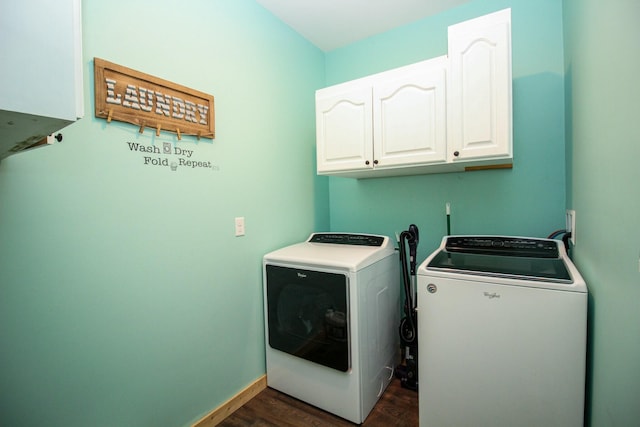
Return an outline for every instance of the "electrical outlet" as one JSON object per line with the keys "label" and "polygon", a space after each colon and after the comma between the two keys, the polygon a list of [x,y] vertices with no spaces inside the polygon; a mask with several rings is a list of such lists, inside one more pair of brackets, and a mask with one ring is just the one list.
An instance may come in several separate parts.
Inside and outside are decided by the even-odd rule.
{"label": "electrical outlet", "polygon": [[566,230],[571,233],[570,241],[574,246],[576,243],[576,214],[575,210],[567,210],[566,213]]}
{"label": "electrical outlet", "polygon": [[235,236],[244,236],[245,234],[245,221],[244,217],[236,217],[235,220]]}

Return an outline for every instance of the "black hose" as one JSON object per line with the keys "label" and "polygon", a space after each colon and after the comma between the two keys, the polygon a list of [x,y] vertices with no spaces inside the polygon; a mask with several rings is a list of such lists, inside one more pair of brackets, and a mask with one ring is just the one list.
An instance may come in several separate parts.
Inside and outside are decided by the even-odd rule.
{"label": "black hose", "polygon": [[550,239],[554,239],[560,235],[563,234],[567,233],[567,231],[563,229],[558,229],[560,230],[556,230],[550,234],[547,238]]}
{"label": "black hose", "polygon": [[406,249],[405,240],[410,241],[417,240],[415,234],[408,231],[403,231],[400,235],[400,258],[402,265],[402,276],[405,295],[405,302],[404,309],[406,317],[403,320],[400,326],[400,334],[402,339],[407,343],[413,343],[416,338],[415,312],[414,308],[413,298],[411,290],[409,271],[406,260]]}

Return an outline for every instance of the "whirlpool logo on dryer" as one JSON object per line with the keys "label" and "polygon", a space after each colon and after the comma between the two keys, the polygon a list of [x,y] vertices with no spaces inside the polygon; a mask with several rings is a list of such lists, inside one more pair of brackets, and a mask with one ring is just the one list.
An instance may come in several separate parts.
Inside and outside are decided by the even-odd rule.
{"label": "whirlpool logo on dryer", "polygon": [[297,272],[298,279],[299,278],[301,278],[302,279],[307,277],[307,275],[299,272]]}

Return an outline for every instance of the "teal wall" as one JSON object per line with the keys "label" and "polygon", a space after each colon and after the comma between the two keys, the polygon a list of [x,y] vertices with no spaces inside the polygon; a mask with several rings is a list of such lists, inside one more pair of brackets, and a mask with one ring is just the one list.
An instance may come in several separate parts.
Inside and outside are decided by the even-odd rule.
{"label": "teal wall", "polygon": [[566,53],[567,123],[567,142],[571,181],[568,190],[569,207],[576,210],[577,241],[574,250],[574,260],[589,284],[590,296],[590,324],[589,413],[592,426],[640,426],[640,407],[637,400],[640,395],[640,191],[638,185],[640,181],[640,122],[638,113],[640,61],[639,38],[640,1],[632,0],[619,0],[604,3],[596,0],[565,0],[564,12]]}
{"label": "teal wall", "polygon": [[[564,225],[564,209],[577,209],[578,238],[573,254],[590,287],[588,418],[590,426],[637,426],[640,414],[635,398],[640,394],[639,227],[637,221],[640,199],[635,183],[640,182],[637,106],[640,62],[637,52],[639,6],[635,0],[620,0],[604,5],[595,0],[474,0],[455,9],[324,54],[251,0],[131,1],[83,1],[85,118],[65,129],[63,143],[9,157],[0,166],[0,424],[74,426],[187,426],[265,373],[260,258],[270,250],[305,238],[313,230],[376,232],[391,235],[416,222],[421,232],[419,259],[433,250],[446,230],[444,203],[452,203],[452,232],[544,236]],[[314,91],[318,88],[447,53],[447,25],[511,6],[513,31],[514,169],[363,180],[315,177]],[[100,57],[216,96],[216,139],[199,141],[146,131],[141,136],[135,126],[93,118],[93,57]],[[192,149],[199,160],[211,161],[218,170],[177,170],[143,165],[142,155],[129,151],[127,142]],[[233,218],[244,215],[248,235],[234,238]]]}
{"label": "teal wall", "polygon": [[562,29],[562,3],[558,0],[531,1],[523,0],[477,0],[451,10],[328,53],[326,63],[328,84],[333,84],[447,53],[447,27],[452,24],[508,7],[512,8],[514,163],[512,170],[498,170],[361,180],[329,177],[331,224],[333,230],[373,231],[393,235],[414,223],[420,228],[419,258],[425,258],[437,245],[446,231],[445,203],[451,202],[451,229],[453,234],[501,234],[545,237],[557,228],[564,228],[565,190],[564,98]]}
{"label": "teal wall", "polygon": [[[326,227],[326,202],[316,198],[315,157],[314,91],[324,84],[324,54],[250,0],[143,1],[139,0],[84,0],[83,18],[85,118],[63,130],[64,140],[59,144],[5,158],[0,165],[0,426],[188,426],[265,373],[263,327],[261,258],[267,251],[305,239],[315,227]],[[216,140],[200,140],[163,133],[158,138],[150,128],[140,135],[136,126],[94,118],[93,57],[99,57],[216,96]],[[127,141],[161,147],[164,142],[195,152],[193,156],[216,165],[219,170],[144,166],[142,155],[129,150]],[[235,216],[246,217],[246,237],[234,237]],[[35,64],[44,72],[54,64]]]}

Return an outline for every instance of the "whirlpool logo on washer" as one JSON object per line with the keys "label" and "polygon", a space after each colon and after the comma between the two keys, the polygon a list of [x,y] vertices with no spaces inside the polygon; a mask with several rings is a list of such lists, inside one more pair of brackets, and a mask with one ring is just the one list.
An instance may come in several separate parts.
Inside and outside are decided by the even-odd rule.
{"label": "whirlpool logo on washer", "polygon": [[500,294],[498,294],[495,292],[483,292],[483,295],[491,300],[491,299],[500,298]]}
{"label": "whirlpool logo on washer", "polygon": [[299,272],[297,272],[297,274],[298,278],[299,278],[303,279],[307,277],[307,275]]}

